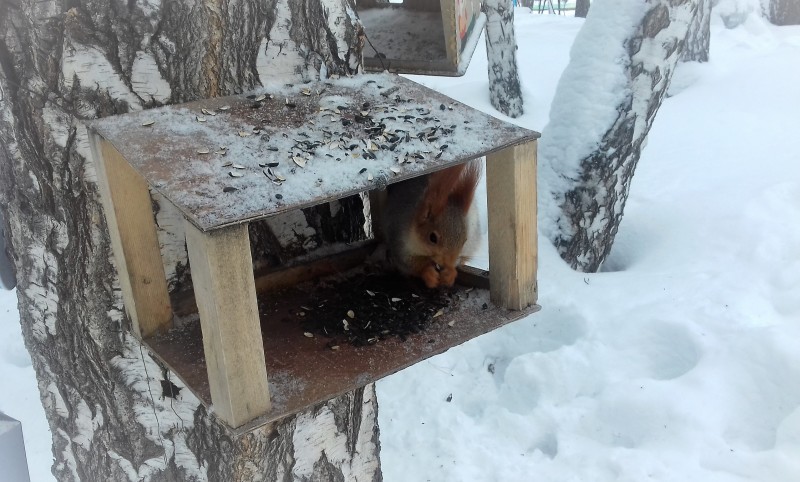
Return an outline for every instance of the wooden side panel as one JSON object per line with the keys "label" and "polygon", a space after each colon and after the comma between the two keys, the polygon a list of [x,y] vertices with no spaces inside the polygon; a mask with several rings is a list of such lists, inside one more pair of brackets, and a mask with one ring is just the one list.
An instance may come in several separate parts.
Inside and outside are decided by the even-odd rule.
{"label": "wooden side panel", "polygon": [[369,191],[369,200],[371,227],[373,238],[379,241],[383,241],[383,224],[385,221],[385,211],[387,199],[387,189],[378,189]]}
{"label": "wooden side panel", "polygon": [[187,244],[194,288],[201,324],[204,349],[212,402],[217,415],[234,428],[270,411],[270,403],[265,360],[257,303],[247,225],[243,224],[204,233],[187,221],[185,225]]}
{"label": "wooden side panel", "polygon": [[132,321],[134,332],[143,338],[168,330],[172,325],[173,315],[157,235],[151,199],[146,181],[136,172],[109,142],[97,135],[93,135],[92,141],[98,182],[118,271],[126,309]]}
{"label": "wooden side panel", "polygon": [[535,304],[537,300],[536,274],[537,270],[537,235],[536,152],[536,140],[512,147],[487,156],[486,174],[488,207],[490,284],[492,302],[501,307],[519,310]]}
{"label": "wooden side panel", "polygon": [[455,66],[459,64],[460,44],[456,15],[457,15],[455,0],[440,0],[442,20],[443,24],[444,38],[448,62]]}

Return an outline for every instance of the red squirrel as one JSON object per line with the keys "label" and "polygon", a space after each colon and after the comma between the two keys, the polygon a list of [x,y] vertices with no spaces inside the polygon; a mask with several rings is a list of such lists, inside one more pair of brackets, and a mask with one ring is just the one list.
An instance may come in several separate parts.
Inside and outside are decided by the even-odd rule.
{"label": "red squirrel", "polygon": [[457,274],[456,270],[468,233],[467,217],[481,173],[480,161],[473,161],[388,186],[384,226],[384,231],[391,261],[401,273],[420,278],[428,288],[449,287],[453,285]]}

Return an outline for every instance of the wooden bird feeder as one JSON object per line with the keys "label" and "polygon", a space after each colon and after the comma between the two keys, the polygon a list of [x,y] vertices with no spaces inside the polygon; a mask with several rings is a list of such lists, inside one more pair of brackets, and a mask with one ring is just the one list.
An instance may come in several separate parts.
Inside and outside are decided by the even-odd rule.
{"label": "wooden bird feeder", "polygon": [[[88,124],[100,188],[127,311],[135,334],[206,404],[237,433],[241,434],[367,384],[539,309],[536,304],[536,133],[495,119],[404,78],[387,73],[263,90],[254,94],[205,100],[101,119]],[[324,285],[305,288],[298,282],[362,263],[366,246],[262,276],[253,273],[248,224],[275,215],[364,192],[380,193],[387,185],[480,157],[485,155],[489,213],[489,272],[466,268],[459,276],[463,297],[469,299],[440,312],[424,331],[404,339],[388,338],[366,346],[343,344],[333,349],[323,335],[310,337],[298,323],[285,322],[285,317],[325,291]],[[182,298],[168,292],[150,193],[159,192],[183,214],[194,294]],[[173,327],[177,312],[196,305],[200,321],[181,328]],[[259,300],[267,299],[270,309],[259,311]]]}
{"label": "wooden bird feeder", "polygon": [[486,21],[480,10],[480,0],[405,0],[400,3],[390,3],[373,0],[358,0],[357,11],[369,41],[364,49],[364,65],[367,70],[427,75],[460,76],[465,73]]}

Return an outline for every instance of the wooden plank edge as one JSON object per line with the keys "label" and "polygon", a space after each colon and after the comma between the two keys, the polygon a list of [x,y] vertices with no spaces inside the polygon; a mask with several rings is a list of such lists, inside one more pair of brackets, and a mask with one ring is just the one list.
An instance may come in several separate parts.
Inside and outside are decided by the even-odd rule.
{"label": "wooden plank edge", "polygon": [[[488,329],[461,343],[432,351],[420,360],[400,365],[389,372],[375,379],[371,379],[362,385],[354,386],[351,390],[357,389],[392,375],[410,366],[445,352],[452,348],[514,322],[536,313],[541,310],[541,305],[532,305],[520,311],[508,310],[492,305],[494,310],[503,311],[506,315],[503,323],[492,329]],[[327,400],[320,400],[304,407],[288,411],[279,415],[269,412],[250,421],[234,429],[220,418],[217,419],[228,429],[230,437],[240,437],[252,431],[268,425],[274,424],[283,419],[297,414],[308,408],[313,407],[348,393],[348,390],[341,390],[334,392]],[[177,376],[184,388],[188,390],[208,409],[211,405],[210,400],[206,400],[195,391],[186,381],[177,369],[167,360],[161,356],[151,343],[150,339],[142,341],[153,355],[162,363],[169,368],[173,375]]]}
{"label": "wooden plank edge", "polygon": [[[541,135],[536,132],[529,130],[529,134],[481,153],[473,157],[457,160],[445,165],[438,165],[431,169],[421,173],[394,175],[390,177],[390,181],[385,184],[378,184],[362,186],[318,200],[294,205],[273,211],[268,213],[260,214],[230,222],[222,222],[215,224],[202,225],[190,215],[182,211],[187,220],[198,229],[203,232],[207,232],[246,223],[256,222],[271,217],[293,211],[310,207],[345,198],[354,195],[378,189],[383,189],[390,185],[417,177],[427,175],[490,155],[503,150],[537,140]],[[166,194],[153,186],[153,189],[172,202]]]}

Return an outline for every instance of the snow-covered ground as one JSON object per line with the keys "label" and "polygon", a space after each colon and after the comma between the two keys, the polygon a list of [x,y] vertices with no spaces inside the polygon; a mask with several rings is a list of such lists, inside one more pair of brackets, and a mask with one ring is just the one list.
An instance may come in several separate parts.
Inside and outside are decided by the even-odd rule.
{"label": "snow-covered ground", "polygon": [[[773,27],[754,17],[735,29],[726,29],[715,15],[710,63],[681,66],[673,82],[672,94],[660,110],[635,176],[627,209],[614,250],[602,274],[580,274],[566,267],[546,239],[540,239],[539,276],[541,312],[389,377],[378,384],[383,471],[386,482],[539,481],[743,481],[787,482],[800,480],[800,142],[800,27]],[[50,480],[50,440],[30,362],[21,340],[14,293],[0,291],[0,410],[22,421],[33,482]],[[515,122],[541,132],[545,125],[556,84],[582,20],[563,16],[539,16],[521,8],[517,10],[518,60],[523,80],[526,114]],[[414,78],[463,102],[489,112],[485,52],[479,47],[464,78]]]}

